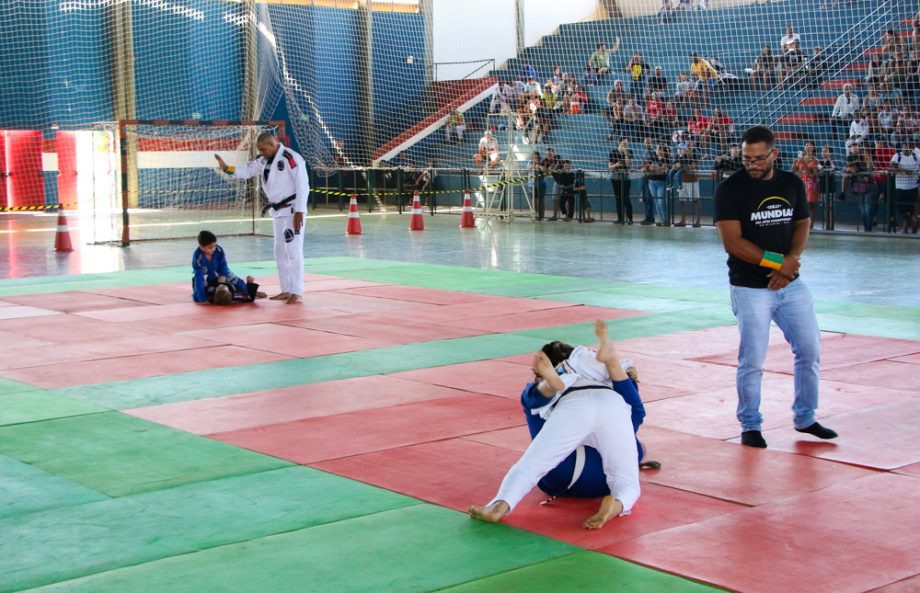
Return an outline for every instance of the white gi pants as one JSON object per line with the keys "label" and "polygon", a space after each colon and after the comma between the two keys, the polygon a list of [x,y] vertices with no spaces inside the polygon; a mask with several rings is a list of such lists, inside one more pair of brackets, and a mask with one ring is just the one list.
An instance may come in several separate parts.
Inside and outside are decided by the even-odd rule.
{"label": "white gi pants", "polygon": [[620,395],[609,389],[586,389],[572,392],[562,397],[544,425],[520,459],[507,473],[495,498],[489,504],[503,500],[513,509],[544,475],[554,468],[580,445],[594,446],[601,455],[603,468],[611,495],[622,502],[625,514],[631,510],[640,493],[637,447],[630,416],[630,408]]}
{"label": "white gi pants", "polygon": [[295,232],[293,224],[293,213],[284,215],[279,215],[273,218],[274,244],[274,254],[277,265],[281,292],[303,296],[304,276],[304,258],[303,249],[305,229],[305,223],[299,232]]}

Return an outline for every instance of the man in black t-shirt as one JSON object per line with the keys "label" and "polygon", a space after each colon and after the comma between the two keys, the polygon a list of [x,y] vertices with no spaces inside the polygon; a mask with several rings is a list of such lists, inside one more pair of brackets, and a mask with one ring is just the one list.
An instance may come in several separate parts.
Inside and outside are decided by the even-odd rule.
{"label": "man in black t-shirt", "polygon": [[721,183],[716,190],[714,219],[728,257],[732,308],[738,322],[740,336],[739,361],[737,375],[738,404],[737,415],[742,427],[741,441],[743,445],[762,448],[767,446],[761,433],[762,417],[759,411],[762,373],[768,345],[771,319],[782,330],[795,356],[794,373],[795,395],[793,407],[795,429],[825,439],[835,438],[838,434],[815,421],[819,384],[819,331],[810,292],[799,277],[800,258],[809,235],[810,219],[804,184],[796,175],[773,168],[778,152],[772,132],[764,126],[755,126],[747,131],[742,138],[742,156],[743,168]]}

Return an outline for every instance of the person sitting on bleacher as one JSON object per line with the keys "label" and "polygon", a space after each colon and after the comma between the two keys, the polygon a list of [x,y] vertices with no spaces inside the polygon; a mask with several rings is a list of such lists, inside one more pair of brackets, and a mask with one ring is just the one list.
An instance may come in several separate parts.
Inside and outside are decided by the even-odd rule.
{"label": "person sitting on bleacher", "polygon": [[752,90],[757,90],[759,85],[761,90],[765,90],[770,87],[772,75],[776,66],[777,60],[772,54],[772,50],[769,45],[764,45],[760,55],[754,61],[752,68],[748,69],[750,77],[750,82]]}
{"label": "person sitting on bleacher", "polygon": [[686,72],[680,72],[675,85],[674,99],[681,105],[689,104],[692,94],[692,85]]}
{"label": "person sitting on bleacher", "polygon": [[477,168],[486,168],[489,164],[493,152],[497,153],[499,148],[498,142],[493,136],[491,131],[486,129],[478,144],[478,151],[474,158],[474,162]]}
{"label": "person sitting on bleacher", "polygon": [[606,48],[605,44],[603,42],[598,44],[596,51],[591,55],[587,63],[589,67],[593,68],[598,76],[602,76],[609,73],[610,67],[609,63],[610,55]]}
{"label": "person sitting on bleacher", "polygon": [[835,123],[837,130],[834,136],[839,137],[844,129],[848,133],[850,124],[855,114],[860,108],[860,97],[853,92],[852,84],[845,84],[843,87],[843,93],[838,97],[832,110],[831,121]]}
{"label": "person sitting on bleacher", "polygon": [[656,66],[653,75],[648,80],[647,86],[648,92],[657,93],[662,97],[667,97],[669,89],[667,78],[663,75],[661,66]]}
{"label": "person sitting on bleacher", "polygon": [[704,59],[700,58],[696,52],[691,52],[691,63],[690,68],[691,74],[696,80],[694,84],[694,91],[699,92],[702,96],[704,101],[708,103],[710,91],[719,77],[718,73],[709,62]]}
{"label": "person sitting on bleacher", "polygon": [[743,167],[742,159],[739,145],[732,144],[728,151],[717,156],[714,161],[714,170],[717,174],[716,181],[719,181],[728,177]]}

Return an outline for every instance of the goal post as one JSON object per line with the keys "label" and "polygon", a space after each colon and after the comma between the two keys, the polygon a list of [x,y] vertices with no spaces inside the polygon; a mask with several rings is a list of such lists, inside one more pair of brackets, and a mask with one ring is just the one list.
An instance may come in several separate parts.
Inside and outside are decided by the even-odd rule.
{"label": "goal post", "polygon": [[133,241],[194,238],[202,228],[210,230],[219,236],[270,233],[267,223],[261,223],[260,192],[256,178],[243,182],[233,179],[220,171],[214,155],[219,154],[230,166],[239,166],[256,157],[256,138],[263,132],[271,132],[282,141],[286,141],[284,122],[276,121],[122,120],[94,125],[94,131],[104,131],[115,140],[108,144],[114,152],[115,171],[110,180],[114,187],[95,187],[94,194],[95,242],[128,245]]}

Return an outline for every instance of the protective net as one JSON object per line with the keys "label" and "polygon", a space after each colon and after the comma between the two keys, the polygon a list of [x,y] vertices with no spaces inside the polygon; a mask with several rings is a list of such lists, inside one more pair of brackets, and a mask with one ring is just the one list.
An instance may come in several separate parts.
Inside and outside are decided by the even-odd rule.
{"label": "protective net", "polygon": [[283,128],[266,123],[237,123],[123,122],[119,124],[97,124],[92,135],[94,162],[107,163],[102,169],[95,165],[94,185],[85,192],[77,191],[77,204],[91,200],[90,209],[93,214],[93,242],[124,242],[153,239],[194,238],[203,227],[220,235],[250,234],[270,231],[266,224],[260,224],[262,203],[255,179],[244,182],[233,180],[216,168],[215,155],[220,155],[228,165],[238,166],[253,158],[256,139],[264,131],[283,137]]}
{"label": "protective net", "polygon": [[[730,149],[747,126],[764,122],[778,134],[782,166],[818,181],[823,224],[833,224],[830,206],[853,193],[849,180],[856,154],[878,175],[871,184],[878,194],[885,182],[887,146],[877,153],[875,141],[917,141],[916,99],[920,56],[911,19],[918,6],[911,0],[826,0],[820,3],[679,0],[599,2],[595,18],[563,25],[509,60],[488,54],[505,39],[464,24],[467,64],[434,64],[426,6],[432,6],[436,24],[440,3],[327,1],[271,2],[207,0],[9,0],[0,6],[0,127],[4,128],[2,207],[37,206],[67,202],[55,156],[57,140],[66,132],[91,130],[95,122],[126,120],[285,120],[293,147],[304,155],[313,173],[316,201],[357,189],[361,198],[408,194],[436,169],[437,181],[426,188],[446,193],[440,203],[461,206],[460,188],[498,182],[518,188],[501,194],[505,206],[533,212],[535,185],[526,179],[532,152],[552,149],[584,174],[596,215],[613,215],[610,154],[624,138],[633,157],[616,178],[630,179],[632,197],[646,196],[642,164],[658,144],[664,146],[670,170],[681,146],[688,149],[703,198],[711,197],[715,182],[734,165]],[[180,204],[196,184],[216,194],[203,160],[200,167],[153,183],[161,197],[139,194],[139,203]],[[515,33],[514,15],[498,5],[488,9],[471,2],[474,20],[504,19],[509,37]],[[859,218],[848,204],[841,204],[837,222]],[[534,4],[521,2],[525,20]],[[671,218],[670,206],[657,215]]]}

